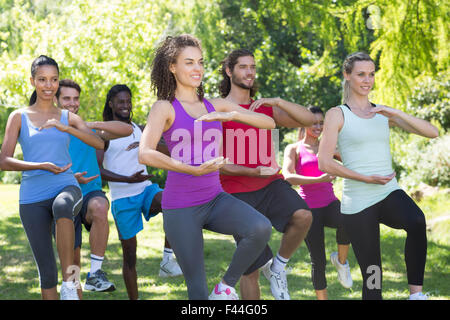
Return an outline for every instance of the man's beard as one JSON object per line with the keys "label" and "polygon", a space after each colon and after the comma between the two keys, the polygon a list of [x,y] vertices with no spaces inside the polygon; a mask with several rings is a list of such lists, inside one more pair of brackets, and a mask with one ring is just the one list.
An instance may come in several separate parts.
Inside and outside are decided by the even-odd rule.
{"label": "man's beard", "polygon": [[254,86],[254,82],[252,85],[253,86],[248,86],[241,82],[239,82],[235,79],[236,78],[232,76],[231,78],[231,82],[235,85],[243,89],[251,90]]}
{"label": "man's beard", "polygon": [[130,122],[131,120],[131,111],[129,115],[125,117],[115,112],[114,111],[114,115],[119,121],[126,122]]}

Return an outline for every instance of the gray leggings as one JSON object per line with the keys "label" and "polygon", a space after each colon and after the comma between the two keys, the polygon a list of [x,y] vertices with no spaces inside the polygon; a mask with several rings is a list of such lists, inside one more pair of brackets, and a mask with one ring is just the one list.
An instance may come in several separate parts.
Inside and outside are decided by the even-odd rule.
{"label": "gray leggings", "polygon": [[208,290],[204,265],[203,248],[203,235],[202,228],[223,234],[236,236],[241,239],[235,251],[231,262],[223,278],[228,285],[235,286],[241,276],[261,253],[270,238],[272,226],[269,220],[248,204],[224,192],[219,194],[216,198],[205,204],[181,209],[163,209],[164,227],[165,233],[173,249],[184,275],[188,291],[189,299],[204,300],[208,299]]}
{"label": "gray leggings", "polygon": [[53,222],[61,218],[66,218],[71,219],[78,214],[82,204],[82,194],[80,188],[72,185],[64,188],[56,197],[35,203],[27,204],[20,204],[19,209],[20,217],[28,239],[39,273],[40,285],[42,289],[49,289],[55,287],[58,282],[58,272],[53,249],[52,236],[52,228]]}

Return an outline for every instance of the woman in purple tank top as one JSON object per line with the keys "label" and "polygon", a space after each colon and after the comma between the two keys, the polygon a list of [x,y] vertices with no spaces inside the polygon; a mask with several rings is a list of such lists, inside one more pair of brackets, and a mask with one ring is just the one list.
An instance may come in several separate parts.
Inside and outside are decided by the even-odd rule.
{"label": "woman in purple tank top", "polygon": [[[257,211],[243,202],[223,192],[220,182],[218,170],[226,162],[221,155],[222,121],[240,121],[259,128],[274,129],[275,123],[270,117],[252,112],[224,99],[204,99],[202,81],[204,70],[201,46],[199,40],[189,34],[175,37],[167,37],[158,48],[152,66],[152,86],[156,92],[158,99],[152,106],[141,140],[139,150],[139,161],[149,166],[169,170],[162,201],[165,232],[179,263],[186,281],[189,299],[208,299],[208,289],[204,267],[202,230],[206,229],[224,234],[234,235],[242,239],[221,282],[214,287],[209,299],[238,299],[234,287],[240,277],[262,251],[270,237],[271,223]],[[162,135],[171,153],[170,157],[156,150],[156,146]]]}
{"label": "woman in purple tank top", "polygon": [[299,194],[307,203],[313,213],[313,221],[305,241],[310,253],[312,267],[311,272],[313,285],[318,299],[323,300],[327,299],[327,284],[325,276],[326,259],[324,237],[324,226],[336,228],[336,241],[338,245],[338,252],[331,253],[331,261],[338,271],[338,279],[343,286],[347,288],[353,286],[347,256],[350,242],[342,226],[340,208],[340,202],[334,194],[332,182],[334,177],[319,170],[317,154],[319,146],[319,138],[322,132],[324,116],[323,111],[317,107],[308,108],[316,116],[316,122],[312,127],[300,128],[298,142],[287,146],[284,155],[284,161],[283,174],[289,183],[300,186]]}

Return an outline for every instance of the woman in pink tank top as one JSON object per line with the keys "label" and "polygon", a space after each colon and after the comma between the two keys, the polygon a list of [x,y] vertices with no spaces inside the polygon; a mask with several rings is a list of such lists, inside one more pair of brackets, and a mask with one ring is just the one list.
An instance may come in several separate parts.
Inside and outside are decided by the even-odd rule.
{"label": "woman in pink tank top", "polygon": [[313,126],[306,128],[300,128],[298,142],[287,146],[284,155],[283,175],[287,181],[293,185],[299,185],[299,193],[311,209],[313,216],[313,221],[305,241],[310,253],[312,268],[311,272],[313,285],[318,299],[327,299],[327,284],[325,276],[326,258],[325,254],[324,231],[325,226],[337,229],[336,234],[336,239],[338,246],[338,252],[331,253],[331,261],[338,271],[338,279],[343,286],[349,288],[353,285],[347,258],[350,242],[341,224],[340,202],[334,193],[332,183],[334,177],[319,170],[317,154],[319,146],[319,138],[322,132],[324,116],[323,111],[317,107],[308,108],[316,116],[316,122]]}
{"label": "woman in pink tank top", "polygon": [[[199,40],[189,34],[175,37],[167,37],[157,49],[152,66],[152,85],[158,98],[151,108],[145,129],[142,135],[139,148],[139,161],[149,166],[169,170],[162,201],[164,229],[185,277],[189,299],[208,299],[208,289],[204,264],[202,230],[206,229],[224,234],[229,234],[242,239],[236,249],[231,262],[221,282],[214,287],[209,299],[219,299],[234,300],[238,298],[234,287],[241,276],[261,253],[270,237],[271,225],[269,220],[252,207],[224,192],[220,183],[218,171],[225,162],[220,152],[222,133],[221,121],[239,121],[259,128],[272,129],[276,126],[273,119],[265,115],[247,110],[225,99],[204,99],[202,80],[204,71],[202,51]],[[155,149],[162,135],[170,152],[170,157]]]}

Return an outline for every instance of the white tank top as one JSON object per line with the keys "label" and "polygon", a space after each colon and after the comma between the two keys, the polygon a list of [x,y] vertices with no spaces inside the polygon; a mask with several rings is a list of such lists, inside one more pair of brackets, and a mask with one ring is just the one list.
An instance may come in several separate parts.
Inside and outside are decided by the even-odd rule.
{"label": "white tank top", "polygon": [[[104,154],[103,167],[112,172],[125,176],[130,176],[139,171],[143,170],[142,175],[147,174],[146,166],[138,162],[139,141],[142,133],[140,128],[136,124],[132,122],[133,129],[133,133],[126,137],[110,140],[108,148]],[[115,182],[107,181],[110,189],[110,196],[112,201],[119,199],[137,195],[143,192],[146,187],[152,184],[150,180],[138,183],[133,183]]]}

